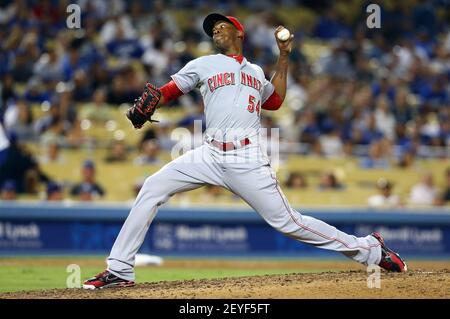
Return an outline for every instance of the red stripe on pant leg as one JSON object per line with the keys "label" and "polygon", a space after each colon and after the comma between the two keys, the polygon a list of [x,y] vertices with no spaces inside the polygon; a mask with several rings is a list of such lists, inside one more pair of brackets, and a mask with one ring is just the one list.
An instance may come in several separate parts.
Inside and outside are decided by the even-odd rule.
{"label": "red stripe on pant leg", "polygon": [[296,224],[300,227],[321,237],[330,240],[339,242],[349,249],[362,248],[360,249],[370,250],[371,247],[377,247],[381,244],[369,245],[369,247],[357,246],[353,248],[351,247],[346,243],[336,238],[326,236],[326,235],[319,232],[311,229],[304,225],[298,222],[295,218],[291,213],[291,211],[285,200],[283,195],[279,188],[279,185],[277,179],[273,177],[269,168],[269,172],[271,177],[275,182],[277,191],[280,196],[287,211],[290,216],[290,217],[294,222]]}

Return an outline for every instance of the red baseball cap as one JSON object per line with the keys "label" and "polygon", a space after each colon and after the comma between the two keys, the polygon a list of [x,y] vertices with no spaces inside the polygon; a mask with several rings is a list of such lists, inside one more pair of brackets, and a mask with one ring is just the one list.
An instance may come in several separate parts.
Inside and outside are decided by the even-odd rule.
{"label": "red baseball cap", "polygon": [[203,28],[205,32],[208,36],[213,37],[213,28],[216,22],[220,21],[224,21],[228,22],[232,24],[236,27],[237,30],[242,31],[243,35],[245,32],[243,24],[236,19],[235,17],[231,16],[225,16],[221,14],[217,13],[210,13],[204,20],[203,24]]}

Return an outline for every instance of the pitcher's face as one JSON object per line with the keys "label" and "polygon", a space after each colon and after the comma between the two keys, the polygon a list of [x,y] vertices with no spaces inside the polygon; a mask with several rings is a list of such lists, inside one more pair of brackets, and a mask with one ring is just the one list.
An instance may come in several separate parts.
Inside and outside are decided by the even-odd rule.
{"label": "pitcher's face", "polygon": [[239,32],[232,24],[225,21],[217,21],[213,29],[213,41],[215,46],[221,51],[225,51],[232,46],[234,42],[239,40]]}

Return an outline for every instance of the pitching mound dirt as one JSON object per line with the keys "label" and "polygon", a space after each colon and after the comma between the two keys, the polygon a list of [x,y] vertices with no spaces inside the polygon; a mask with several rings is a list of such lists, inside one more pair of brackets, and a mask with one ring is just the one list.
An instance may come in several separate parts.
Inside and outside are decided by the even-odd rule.
{"label": "pitching mound dirt", "polygon": [[0,298],[66,298],[70,299],[121,298],[130,298],[175,299],[179,298],[224,299],[231,299],[235,298],[244,299],[259,298],[263,299],[294,298],[430,298],[450,298],[450,270],[415,270],[407,273],[381,273],[381,287],[369,289],[367,284],[368,274],[363,271],[330,272],[320,273],[257,276],[206,280],[172,281],[139,284],[134,287],[118,289],[109,289],[94,291],[87,291],[79,289],[61,289],[38,291],[9,293],[0,295]]}

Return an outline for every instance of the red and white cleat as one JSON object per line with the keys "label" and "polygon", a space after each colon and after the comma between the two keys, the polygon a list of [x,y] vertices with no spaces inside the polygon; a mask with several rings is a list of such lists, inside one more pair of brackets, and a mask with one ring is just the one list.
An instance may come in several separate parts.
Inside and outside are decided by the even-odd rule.
{"label": "red and white cleat", "polygon": [[135,285],[135,282],[126,280],[118,277],[114,275],[107,270],[103,271],[105,272],[100,273],[94,277],[87,280],[83,283],[83,289],[87,289],[91,290],[109,288],[115,288],[130,287]]}
{"label": "red and white cleat", "polygon": [[381,245],[382,255],[381,260],[379,264],[380,267],[388,271],[395,272],[407,272],[407,266],[404,260],[400,256],[400,255],[387,247],[381,234],[375,232],[370,234],[379,241]]}

